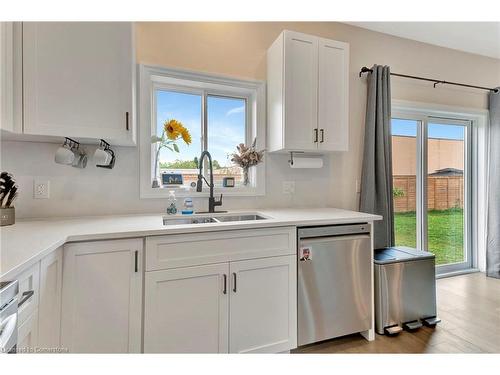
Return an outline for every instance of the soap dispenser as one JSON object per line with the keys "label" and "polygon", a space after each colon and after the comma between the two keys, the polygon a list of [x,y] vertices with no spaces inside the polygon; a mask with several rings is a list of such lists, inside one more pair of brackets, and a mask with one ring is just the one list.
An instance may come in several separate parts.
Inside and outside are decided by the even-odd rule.
{"label": "soap dispenser", "polygon": [[167,214],[170,215],[175,215],[177,212],[176,202],[175,191],[171,190],[172,191],[169,191],[168,201]]}

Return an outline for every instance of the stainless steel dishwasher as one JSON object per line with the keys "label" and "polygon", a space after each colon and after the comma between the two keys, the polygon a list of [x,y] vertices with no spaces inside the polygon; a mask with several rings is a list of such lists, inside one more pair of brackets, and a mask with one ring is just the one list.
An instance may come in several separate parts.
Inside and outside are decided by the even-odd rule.
{"label": "stainless steel dishwasher", "polygon": [[372,300],[371,285],[372,259],[370,225],[366,223],[302,228],[298,229],[298,345],[300,346],[349,334],[365,331],[371,328],[372,316]]}

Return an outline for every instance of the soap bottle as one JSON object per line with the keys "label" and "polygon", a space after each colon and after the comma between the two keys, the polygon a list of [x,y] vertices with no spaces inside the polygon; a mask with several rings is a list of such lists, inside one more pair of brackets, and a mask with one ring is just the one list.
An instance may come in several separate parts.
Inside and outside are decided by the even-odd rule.
{"label": "soap bottle", "polygon": [[188,197],[184,199],[184,208],[181,213],[184,215],[188,215],[193,214],[193,203],[192,198]]}
{"label": "soap bottle", "polygon": [[169,191],[168,201],[167,214],[170,215],[175,215],[177,212],[176,202],[175,191],[171,190],[172,191]]}

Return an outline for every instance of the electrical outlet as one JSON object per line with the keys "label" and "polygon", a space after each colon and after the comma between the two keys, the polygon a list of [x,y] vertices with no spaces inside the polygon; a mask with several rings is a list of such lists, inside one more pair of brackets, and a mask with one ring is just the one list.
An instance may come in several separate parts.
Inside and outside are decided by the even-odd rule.
{"label": "electrical outlet", "polygon": [[356,193],[361,193],[361,188],[360,181],[358,178],[356,181]]}
{"label": "electrical outlet", "polygon": [[48,180],[34,180],[34,189],[33,196],[34,194],[34,199],[49,199],[50,195],[50,184]]}
{"label": "electrical outlet", "polygon": [[282,190],[283,194],[294,194],[295,192],[295,182],[293,181],[283,181],[282,186]]}

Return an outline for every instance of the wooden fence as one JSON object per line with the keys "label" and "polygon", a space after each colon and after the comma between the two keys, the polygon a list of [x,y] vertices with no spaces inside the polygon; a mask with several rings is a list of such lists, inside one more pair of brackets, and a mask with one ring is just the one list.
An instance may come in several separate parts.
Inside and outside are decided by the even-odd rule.
{"label": "wooden fence", "polygon": [[[464,183],[463,176],[428,176],[427,196],[428,210],[445,210],[451,208],[463,208],[464,190]],[[413,175],[395,175],[393,178],[393,186],[395,191],[402,192],[400,196],[394,198],[394,208],[395,212],[407,212],[416,210],[416,177]]]}

